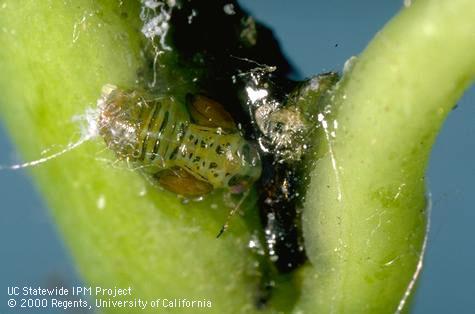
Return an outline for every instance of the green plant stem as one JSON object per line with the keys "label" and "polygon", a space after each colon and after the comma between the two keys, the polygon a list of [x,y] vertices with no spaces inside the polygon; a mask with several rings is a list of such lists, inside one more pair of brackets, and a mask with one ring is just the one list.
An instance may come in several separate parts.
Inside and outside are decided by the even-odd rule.
{"label": "green plant stem", "polygon": [[[420,0],[400,13],[378,34],[345,75],[331,99],[330,112],[324,114],[321,128],[320,145],[315,168],[311,174],[311,182],[303,218],[306,248],[313,265],[303,272],[305,294],[298,308],[317,313],[395,313],[418,264],[426,228],[426,201],[424,176],[433,142],[444,120],[459,98],[475,77],[475,2],[470,0],[454,0],[442,1]],[[324,122],[329,126],[325,133]]]}
{"label": "green plant stem", "polygon": [[[200,203],[192,201],[186,206],[172,193],[163,191],[145,181],[143,177],[115,160],[113,153],[106,150],[102,138],[97,138],[62,156],[31,169],[40,190],[45,197],[60,230],[87,285],[106,287],[133,287],[132,297],[144,300],[166,299],[210,300],[213,306],[207,313],[252,312],[259,279],[254,257],[247,244],[251,236],[241,220],[235,219],[229,232],[218,240],[216,236],[222,225],[229,210],[219,192]],[[38,159],[45,147],[55,151],[80,138],[80,123],[73,121],[73,117],[84,115],[87,108],[95,108],[103,85],[109,83],[121,86],[133,86],[138,72],[144,62],[141,58],[140,3],[133,1],[30,1],[2,1],[0,12],[0,63],[1,115],[10,133],[26,160]],[[189,312],[189,308],[177,308],[174,312]],[[144,311],[129,308],[128,313]],[[117,312],[113,307],[103,312]]]}
{"label": "green plant stem", "polygon": [[[296,309],[311,313],[371,313],[394,312],[415,269],[425,231],[424,173],[431,145],[443,119],[475,74],[475,48],[475,3],[470,0],[420,1],[393,20],[375,39],[339,86],[325,119],[328,123],[338,121],[335,138],[328,142],[326,132],[321,132],[315,142],[322,143],[308,194],[304,222],[306,246],[312,265],[300,271],[303,287]],[[246,247],[252,235],[241,219],[234,219],[231,230],[221,240],[214,239],[228,212],[219,192],[202,202],[184,205],[174,195],[151,186],[138,174],[114,163],[114,155],[105,149],[102,140],[95,139],[66,154],[33,169],[33,174],[71,251],[81,273],[88,284],[106,287],[133,287],[132,297],[150,301],[159,298],[211,299],[213,307],[205,312],[228,313],[256,312],[254,302],[258,281],[255,255]],[[107,83],[132,87],[144,61],[140,55],[139,4],[122,1],[9,1],[3,1],[0,11],[0,88],[1,92],[0,111],[3,120],[26,160],[36,159],[44,148],[64,145],[79,138],[77,123],[71,121],[73,116],[84,114],[86,108],[94,108],[102,86]],[[268,311],[279,309],[288,312],[293,300],[292,288],[283,285]],[[172,312],[190,312],[186,307]],[[341,201],[336,197],[340,189]]]}

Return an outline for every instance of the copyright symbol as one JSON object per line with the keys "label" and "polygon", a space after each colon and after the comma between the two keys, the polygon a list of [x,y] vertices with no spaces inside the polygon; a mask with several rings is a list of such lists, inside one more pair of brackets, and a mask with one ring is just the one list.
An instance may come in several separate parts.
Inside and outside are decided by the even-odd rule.
{"label": "copyright symbol", "polygon": [[15,307],[16,305],[16,301],[13,299],[9,299],[8,302],[8,306],[11,307]]}

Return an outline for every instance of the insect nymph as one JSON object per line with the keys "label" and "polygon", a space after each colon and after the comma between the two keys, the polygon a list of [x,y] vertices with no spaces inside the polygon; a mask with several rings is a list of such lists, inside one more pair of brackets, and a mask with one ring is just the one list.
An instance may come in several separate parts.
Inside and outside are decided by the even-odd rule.
{"label": "insect nymph", "polygon": [[135,90],[123,90],[111,85],[105,85],[102,94],[98,124],[100,134],[110,149],[115,152],[118,158],[136,164],[155,179],[164,188],[177,194],[189,197],[203,196],[214,189],[224,189],[233,194],[240,194],[248,190],[261,175],[261,167],[259,155],[254,147],[240,135],[231,117],[220,104],[204,96],[198,95],[187,97],[187,107],[170,97],[155,97],[144,92]]}

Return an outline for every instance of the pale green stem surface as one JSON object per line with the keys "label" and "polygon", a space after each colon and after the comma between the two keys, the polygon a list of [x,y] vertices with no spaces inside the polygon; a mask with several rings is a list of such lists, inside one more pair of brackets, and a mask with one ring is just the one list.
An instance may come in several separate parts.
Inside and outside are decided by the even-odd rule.
{"label": "pale green stem surface", "polygon": [[[329,154],[329,146],[321,145],[318,162],[313,173],[304,220],[306,246],[313,266],[306,267],[299,274],[303,281],[302,295],[296,307],[308,313],[371,313],[394,312],[413,273],[418,259],[425,228],[424,174],[431,145],[442,121],[475,73],[475,2],[470,0],[446,0],[442,1],[421,1],[401,14],[379,34],[338,89],[331,114],[324,115],[329,124],[338,121],[335,138],[330,141],[333,154]],[[203,311],[221,313],[256,312],[253,304],[257,283],[255,258],[246,245],[252,236],[242,220],[234,219],[231,230],[220,240],[214,239],[228,212],[219,192],[205,201],[184,205],[171,193],[163,192],[146,182],[143,177],[114,161],[114,155],[106,149],[101,139],[95,139],[66,154],[31,170],[84,278],[90,285],[133,287],[133,297],[150,301],[156,298],[211,299],[214,307]],[[0,112],[10,133],[27,160],[38,158],[44,148],[63,146],[80,138],[80,127],[71,118],[76,115],[84,115],[86,108],[94,108],[102,86],[107,83],[132,87],[143,61],[140,56],[138,5],[123,1],[20,1],[9,0],[0,2]],[[292,302],[291,289],[284,289],[275,299],[284,310]],[[316,141],[329,144],[324,131]],[[189,308],[173,309],[173,313],[189,312]],[[336,197],[340,189],[341,201]]]}
{"label": "pale green stem surface", "polygon": [[[206,312],[218,313],[254,311],[253,298],[258,287],[251,251],[246,247],[250,237],[242,222],[236,219],[228,233],[218,240],[216,236],[224,221],[229,209],[223,203],[221,194],[210,197],[204,202],[193,202],[185,207],[174,194],[161,191],[147,183],[136,171],[128,170],[123,163],[114,163],[115,156],[106,149],[102,139],[97,138],[62,156],[32,169],[33,174],[71,251],[80,271],[88,285],[107,287],[133,287],[132,297],[148,301],[160,298],[197,300],[210,299],[214,306]],[[140,37],[139,2],[101,1],[12,1],[0,1],[0,82],[1,95],[0,110],[3,120],[26,160],[41,158],[40,152],[48,147],[54,152],[62,149],[70,142],[80,139],[80,124],[72,120],[75,115],[84,115],[87,108],[95,108],[103,85],[108,83],[133,87],[137,72],[143,61],[140,57]],[[186,307],[173,312],[190,312]],[[144,313],[137,309],[125,311]]]}
{"label": "pale green stem surface", "polygon": [[330,112],[323,115],[321,125],[324,142],[319,151],[316,166],[311,175],[312,180],[304,214],[304,232],[307,251],[314,267],[303,271],[305,293],[298,308],[317,313],[395,313],[419,262],[426,226],[426,198],[424,177],[432,145],[444,119],[475,76],[475,0],[448,0],[442,1],[420,0],[400,13],[378,34],[345,75],[331,100]]}

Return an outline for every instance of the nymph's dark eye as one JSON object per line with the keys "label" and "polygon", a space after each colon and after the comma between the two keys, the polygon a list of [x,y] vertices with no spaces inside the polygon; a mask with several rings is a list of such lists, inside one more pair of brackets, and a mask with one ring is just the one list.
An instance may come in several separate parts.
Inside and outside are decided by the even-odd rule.
{"label": "nymph's dark eye", "polygon": [[247,162],[252,163],[253,159],[255,159],[257,154],[255,150],[253,150],[249,144],[245,144],[241,149],[241,154],[243,161]]}
{"label": "nymph's dark eye", "polygon": [[229,187],[237,186],[246,182],[251,182],[252,178],[248,176],[244,175],[235,175],[230,179],[228,183]]}
{"label": "nymph's dark eye", "polygon": [[237,176],[234,176],[229,180],[228,185],[230,186],[234,186],[238,184],[240,180],[240,176],[239,175],[235,175]]}

